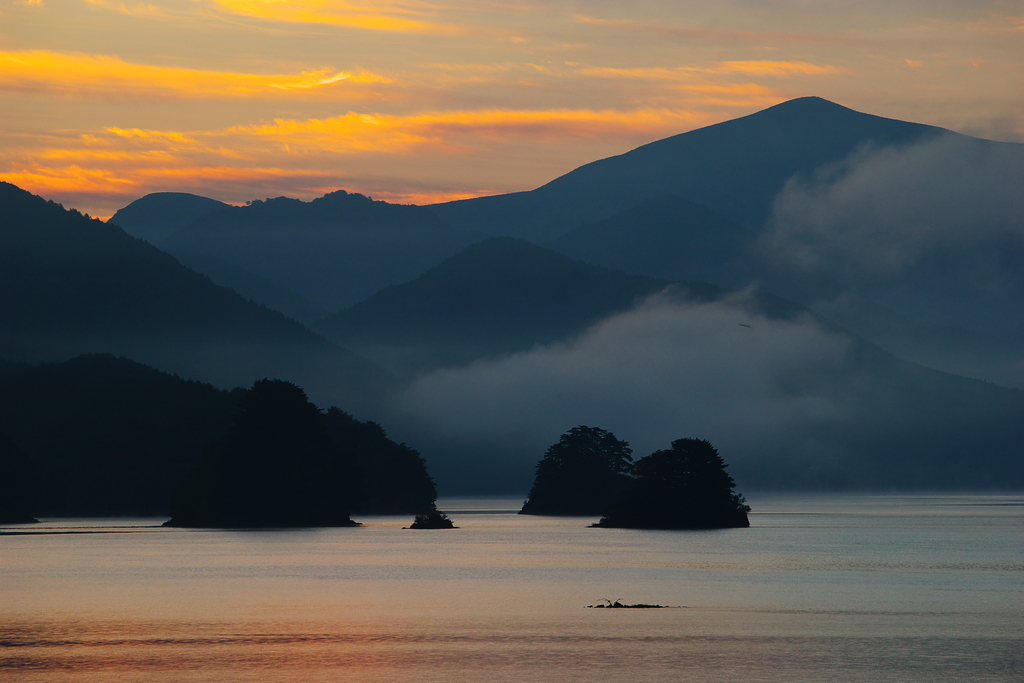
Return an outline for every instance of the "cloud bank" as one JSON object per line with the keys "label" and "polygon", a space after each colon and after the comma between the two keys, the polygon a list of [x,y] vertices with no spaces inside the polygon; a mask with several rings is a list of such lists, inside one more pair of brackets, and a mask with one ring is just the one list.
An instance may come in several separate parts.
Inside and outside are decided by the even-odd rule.
{"label": "cloud bank", "polygon": [[810,178],[793,178],[777,198],[768,247],[780,256],[855,278],[886,277],[912,266],[935,250],[958,249],[997,239],[1024,240],[1024,192],[1020,191],[1024,170],[1024,146],[993,144],[947,133],[922,144],[900,148],[866,148],[840,164],[825,168]]}
{"label": "cloud bank", "polygon": [[430,374],[414,382],[404,397],[403,411],[421,433],[426,430],[464,444],[473,444],[481,459],[497,452],[518,462],[521,471],[529,471],[547,447],[565,430],[581,424],[605,428],[631,443],[638,458],[681,437],[707,438],[717,445],[729,462],[739,463],[762,442],[773,442],[805,425],[838,419],[843,409],[828,383],[846,363],[850,347],[847,338],[825,330],[809,318],[788,321],[771,319],[746,312],[742,299],[699,305],[681,303],[666,295],[656,295],[631,311],[605,319],[576,340]]}

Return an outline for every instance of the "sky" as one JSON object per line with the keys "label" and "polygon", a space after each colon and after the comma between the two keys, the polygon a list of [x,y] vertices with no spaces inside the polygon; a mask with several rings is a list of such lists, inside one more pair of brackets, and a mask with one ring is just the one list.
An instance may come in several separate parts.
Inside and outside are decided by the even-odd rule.
{"label": "sky", "polygon": [[1024,1],[754,0],[521,1],[165,0],[0,0],[0,179],[104,219],[149,191],[186,191],[233,203],[283,195],[309,199],[340,188],[395,202],[423,203],[531,189],[590,161],[622,153],[644,143],[747,114],[795,97],[816,95],[868,113],[935,125],[990,139],[1024,142]]}

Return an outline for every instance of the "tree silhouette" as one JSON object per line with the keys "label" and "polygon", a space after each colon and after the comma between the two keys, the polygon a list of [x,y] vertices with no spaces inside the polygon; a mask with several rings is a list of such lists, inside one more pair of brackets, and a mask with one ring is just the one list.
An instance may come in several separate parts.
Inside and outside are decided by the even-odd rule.
{"label": "tree silhouette", "polygon": [[578,425],[562,435],[557,443],[551,446],[537,465],[535,481],[520,514],[553,515],[599,515],[618,496],[629,479],[633,469],[632,452],[627,442],[618,440],[613,434],[602,429]]}
{"label": "tree silhouette", "polygon": [[8,436],[0,435],[0,523],[29,523],[38,521],[32,517],[33,508],[37,502],[40,485],[38,474],[33,464],[25,453]]}
{"label": "tree silhouette", "polygon": [[356,458],[363,474],[363,496],[359,511],[368,514],[413,514],[428,513],[434,510],[437,493],[435,483],[426,468],[426,462],[418,452],[403,443],[399,444],[388,438],[380,424],[371,421],[363,422],[332,406],[323,416],[329,435],[342,449]]}
{"label": "tree silhouette", "polygon": [[435,509],[426,513],[416,515],[413,522],[409,528],[412,529],[453,529],[457,528],[446,514]]}
{"label": "tree silhouette", "polygon": [[255,383],[242,399],[240,412],[225,435],[210,445],[182,488],[168,526],[203,527],[284,527],[353,525],[349,514],[358,504],[361,476],[355,459],[349,456],[330,438],[320,412],[299,387],[288,382],[264,379]]}
{"label": "tree silhouette", "polygon": [[713,445],[708,440],[680,439],[672,442],[671,449],[657,451],[636,462],[636,478],[628,484],[620,499],[610,506],[607,514],[596,526],[663,529],[700,529],[749,527],[747,513],[750,509],[742,497],[734,492],[735,482],[726,471],[727,466]]}

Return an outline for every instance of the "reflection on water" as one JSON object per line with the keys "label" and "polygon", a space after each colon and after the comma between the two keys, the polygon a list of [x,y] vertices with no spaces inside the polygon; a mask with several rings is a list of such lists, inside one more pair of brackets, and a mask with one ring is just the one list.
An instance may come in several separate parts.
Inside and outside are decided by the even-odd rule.
{"label": "reflection on water", "polygon": [[[159,528],[159,520],[46,520],[39,525],[6,528],[0,538],[0,679],[15,681],[676,681],[681,680],[764,681],[1024,680],[1024,496],[790,496],[752,499],[751,529],[681,532],[585,528],[592,520],[517,516],[521,499],[440,501],[461,530],[409,531],[407,517],[366,517],[362,528],[279,531],[202,531]],[[662,610],[585,610],[601,598],[677,606]]]}

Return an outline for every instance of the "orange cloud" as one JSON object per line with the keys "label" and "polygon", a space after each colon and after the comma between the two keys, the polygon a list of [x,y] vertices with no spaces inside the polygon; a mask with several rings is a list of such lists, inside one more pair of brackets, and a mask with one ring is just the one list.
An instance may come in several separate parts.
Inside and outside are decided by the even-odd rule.
{"label": "orange cloud", "polygon": [[234,13],[261,19],[281,22],[323,24],[352,28],[382,31],[452,35],[459,35],[465,32],[461,27],[433,22],[427,19],[431,7],[423,3],[395,3],[377,2],[368,7],[337,0],[213,0],[220,6]]}
{"label": "orange cloud", "polygon": [[244,136],[276,141],[290,153],[409,152],[417,148],[428,147],[434,150],[471,151],[470,138],[507,140],[513,138],[532,140],[618,136],[640,132],[672,132],[694,124],[698,117],[687,113],[665,109],[641,109],[630,111],[553,110],[539,111],[495,110],[427,113],[408,116],[348,114],[327,119],[279,119],[270,124],[234,127],[223,132],[225,136]]}
{"label": "orange cloud", "polygon": [[117,3],[106,0],[84,0],[89,4],[130,16],[167,16],[155,6],[147,3],[137,3],[132,6],[122,3]]}
{"label": "orange cloud", "polygon": [[718,73],[739,73],[753,75],[783,76],[798,75],[830,75],[844,73],[844,70],[830,65],[820,65],[799,61],[790,62],[786,61],[727,61],[721,63],[719,69],[711,71]]}
{"label": "orange cloud", "polygon": [[[390,83],[390,79],[369,72],[353,73],[325,69],[297,74],[251,74],[132,64],[112,56],[56,53],[45,51],[24,51],[20,52],[0,52],[0,90],[36,91],[79,96],[106,96],[115,95],[133,98],[171,97],[189,99],[223,99],[279,96],[282,91],[304,92],[343,82],[363,84]],[[357,93],[349,87],[345,92],[346,99]]]}
{"label": "orange cloud", "polygon": [[455,156],[489,154],[495,144],[536,145],[548,146],[573,139],[620,140],[625,144],[669,134],[710,122],[706,116],[666,109],[517,111],[499,109],[482,111],[429,112],[406,116],[349,114],[325,119],[281,119],[265,124],[233,127],[210,131],[184,131],[111,128],[86,134],[56,133],[39,139],[37,149],[21,147],[17,160],[0,165],[0,178],[45,196],[86,197],[86,209],[96,213],[108,213],[143,193],[174,187],[208,194],[213,187],[245,198],[263,187],[270,193],[335,189],[342,184],[396,201],[428,203],[494,192],[489,188],[477,188],[470,178],[440,182],[432,187],[380,181],[374,187],[344,181],[346,173],[337,169],[353,166],[346,157],[359,157],[359,165],[373,157],[418,158],[421,165],[434,156],[441,163],[451,163]]}

